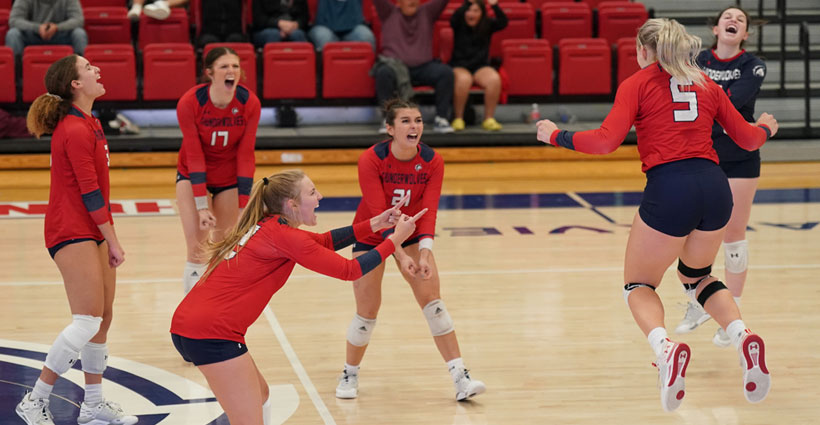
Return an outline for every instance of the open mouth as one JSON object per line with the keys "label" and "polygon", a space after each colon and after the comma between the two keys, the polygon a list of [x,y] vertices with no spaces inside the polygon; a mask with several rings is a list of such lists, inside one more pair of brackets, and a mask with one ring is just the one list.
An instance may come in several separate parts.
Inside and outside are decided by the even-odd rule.
{"label": "open mouth", "polygon": [[738,28],[734,25],[730,25],[726,27],[726,32],[732,34],[737,34],[738,30]]}
{"label": "open mouth", "polygon": [[413,142],[417,141],[419,137],[418,133],[411,133],[407,135],[407,140]]}
{"label": "open mouth", "polygon": [[234,87],[235,83],[235,81],[233,77],[227,77],[225,81],[225,85],[227,89],[231,89]]}

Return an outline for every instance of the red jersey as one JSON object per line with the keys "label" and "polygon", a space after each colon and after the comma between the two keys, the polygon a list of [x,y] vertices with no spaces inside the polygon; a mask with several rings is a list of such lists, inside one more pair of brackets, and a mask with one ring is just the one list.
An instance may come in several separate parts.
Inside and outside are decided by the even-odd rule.
{"label": "red jersey", "polygon": [[747,150],[754,150],[763,145],[771,132],[766,126],[755,127],[749,124],[734,107],[722,88],[704,75],[705,87],[689,82],[679,82],[656,63],[648,66],[629,77],[618,88],[613,107],[599,129],[579,132],[554,131],[549,143],[587,153],[598,154],[610,153],[619,147],[634,122],[638,143],[638,148],[644,172],[657,165],[689,158],[706,158],[718,163],[718,157],[712,146],[711,134],[713,121],[718,121],[739,146]]}
{"label": "red jersey", "polygon": [[[427,145],[419,142],[417,155],[409,161],[403,161],[395,158],[390,150],[392,139],[378,143],[365,151],[358,160],[358,177],[362,195],[354,220],[356,222],[372,217],[397,204],[408,191],[411,196],[407,204],[401,208],[403,213],[412,216],[425,208],[429,209],[416,223],[416,230],[407,240],[434,238],[436,219],[444,172],[444,163],[442,157]],[[391,233],[392,228],[379,235],[373,235],[366,239],[359,239],[363,244],[376,245],[387,235]]]}
{"label": "red jersey", "polygon": [[105,239],[97,226],[107,222],[113,223],[109,201],[110,190],[109,183],[109,154],[107,142],[98,119],[92,116],[87,115],[73,105],[68,113],[58,124],[51,138],[50,194],[45,217],[45,241],[48,248],[70,239],[82,238]]}
{"label": "red jersey", "polygon": [[290,227],[278,216],[269,216],[262,219],[242,238],[234,249],[205,279],[198,282],[182,301],[175,311],[170,329],[172,333],[192,339],[222,339],[244,343],[244,336],[248,327],[259,317],[271,298],[286,282],[296,264],[325,275],[349,281],[356,280],[377,266],[395,251],[393,243],[387,240],[366,254],[350,260],[333,252],[352,244],[355,240],[372,234],[369,220],[325,233],[319,234]]}
{"label": "red jersey", "polygon": [[239,194],[239,207],[242,208],[246,205],[253,181],[255,166],[254,148],[261,107],[258,97],[241,84],[237,86],[235,96],[226,108],[217,108],[211,101],[209,95],[210,84],[202,84],[189,89],[180,99],[177,106],[178,121],[183,134],[183,138],[178,160],[178,170],[181,175],[190,178],[194,195],[199,206],[206,201],[207,187],[224,187],[237,185]]}

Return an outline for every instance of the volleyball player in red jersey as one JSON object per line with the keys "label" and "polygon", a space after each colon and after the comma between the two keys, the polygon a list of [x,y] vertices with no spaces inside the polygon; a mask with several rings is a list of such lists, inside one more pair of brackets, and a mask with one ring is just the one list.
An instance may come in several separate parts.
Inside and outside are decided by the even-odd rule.
{"label": "volleyball player in red jersey", "polygon": [[180,99],[177,106],[177,115],[183,138],[179,155],[176,191],[177,204],[187,245],[187,257],[183,277],[184,291],[189,291],[206,269],[203,246],[209,236],[217,242],[233,227],[250,194],[255,168],[254,150],[260,114],[260,102],[255,94],[239,83],[242,73],[238,56],[234,50],[224,46],[210,50],[204,60],[205,76],[210,82],[192,87]]}
{"label": "volleyball player in red jersey", "polygon": [[[427,321],[437,348],[446,362],[456,389],[456,399],[460,401],[485,392],[485,386],[482,381],[472,380],[462,361],[453,322],[440,296],[440,280],[432,251],[437,211],[444,173],[444,164],[440,155],[421,141],[423,122],[418,106],[411,102],[394,99],[385,103],[386,128],[392,138],[374,145],[361,155],[358,162],[359,182],[363,195],[354,220],[355,223],[390,206],[402,205],[404,212],[411,215],[423,209],[428,211],[419,221],[415,232],[402,246],[408,250],[396,249],[395,257],[403,276],[410,285]],[[355,282],[353,286],[356,300],[356,313],[347,331],[346,362],[336,390],[336,397],[345,399],[356,398],[358,394],[358,377],[359,367],[374,328],[381,301],[381,287],[385,266],[381,264]],[[390,234],[389,230],[366,238],[359,238],[353,247],[354,258],[358,258],[383,241]]]}
{"label": "volleyball player in red jersey", "polygon": [[[256,183],[248,205],[239,221],[223,241],[211,244],[209,266],[204,276],[182,301],[173,316],[171,330],[173,343],[184,359],[193,362],[205,376],[232,425],[267,425],[270,411],[268,386],[248,352],[244,337],[247,328],[259,317],[271,298],[286,282],[296,264],[325,275],[346,280],[354,280],[376,267],[413,233],[416,222],[427,210],[418,211],[413,217],[401,214],[400,204],[353,225],[319,234],[298,229],[301,225],[316,226],[317,218],[314,211],[322,197],[310,179],[301,171],[292,169],[264,178]],[[395,233],[366,254],[353,259],[347,259],[333,252],[351,244],[358,239],[395,225]]]}
{"label": "volleyball player in red jersey", "polygon": [[678,275],[691,290],[691,295],[727,332],[740,356],[744,380],[743,390],[748,402],[758,402],[765,398],[770,388],[770,377],[765,361],[765,347],[761,337],[747,330],[739,310],[726,286],[710,274],[712,264],[719,248],[732,210],[732,195],[726,176],[717,164],[718,158],[711,141],[712,122],[716,119],[737,144],[747,150],[755,150],[777,132],[778,124],[771,115],[763,113],[755,125],[747,123],[733,105],[721,88],[702,73],[693,61],[702,44],[699,38],[689,35],[683,26],[673,20],[651,18],[639,30],[637,39],[638,61],[642,69],[623,82],[618,89],[613,107],[599,129],[580,132],[561,131],[549,119],[538,122],[537,138],[543,142],[587,153],[602,154],[614,151],[635,123],[639,153],[647,179],[642,202],[631,227],[625,255],[624,297],[636,321],[656,354],[661,386],[661,405],[667,411],[676,410],[685,394],[684,377],[690,358],[690,349],[686,344],[670,341],[665,328],[663,304],[655,291],[668,267],[679,257]]}
{"label": "volleyball player in red jersey", "polygon": [[49,408],[49,398],[58,377],[66,372],[81,358],[85,381],[85,394],[77,421],[81,425],[130,425],[139,421],[135,416],[125,415],[118,404],[104,399],[102,393],[102,374],[106,367],[108,352],[106,342],[111,321],[116,279],[115,268],[124,263],[124,252],[115,233],[109,202],[108,146],[99,121],[91,113],[94,100],[105,93],[105,88],[98,81],[101,73],[82,56],[70,55],[55,61],[46,72],[45,83],[48,92],[35,99],[28,112],[27,125],[30,132],[38,137],[51,132],[51,175],[49,201],[45,217],[45,240],[49,253],[57,265],[62,276],[73,320],[57,337],[47,355],[40,375],[31,392],[26,393],[15,412],[29,425],[54,425]]}

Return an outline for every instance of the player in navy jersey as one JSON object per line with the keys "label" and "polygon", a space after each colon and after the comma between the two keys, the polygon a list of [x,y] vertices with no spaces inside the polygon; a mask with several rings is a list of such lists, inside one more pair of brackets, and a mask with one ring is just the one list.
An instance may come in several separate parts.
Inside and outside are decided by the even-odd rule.
{"label": "player in navy jersey", "polygon": [[[709,77],[724,89],[733,105],[747,121],[754,122],[754,110],[756,98],[766,74],[766,66],[764,62],[743,49],[743,44],[748,37],[749,15],[739,7],[728,7],[719,13],[712,29],[715,39],[712,49],[703,51],[698,55],[697,63]],[[759,150],[748,151],[741,148],[727,135],[719,124],[715,123],[712,130],[712,141],[720,161],[720,166],[728,177],[734,205],[723,239],[726,284],[738,305],[745,284],[748,261],[748,243],[746,239],[746,229],[758,183],[761,163]],[[675,330],[679,333],[690,332],[711,317],[697,303],[688,302],[685,317]],[[719,326],[712,341],[720,347],[727,347],[732,343],[725,331]]]}
{"label": "player in navy jersey", "polygon": [[186,241],[187,257],[183,277],[184,291],[189,291],[203,273],[206,266],[202,246],[208,238],[218,241],[231,229],[248,200],[255,169],[254,149],[260,114],[260,102],[255,94],[239,83],[243,74],[238,56],[234,50],[225,46],[210,50],[204,60],[205,76],[210,82],[192,87],[180,99],[177,106],[177,115],[183,138],[179,155],[176,191],[177,204]]}
{"label": "player in navy jersey", "polygon": [[108,352],[106,342],[111,320],[116,281],[116,268],[124,262],[124,253],[114,229],[109,200],[108,146],[100,123],[91,113],[95,98],[105,94],[105,88],[98,82],[101,71],[82,56],[70,55],[56,61],[48,69],[44,81],[48,92],[35,99],[28,112],[27,127],[36,137],[51,132],[51,176],[49,200],[45,218],[45,243],[62,276],[73,320],[57,337],[47,355],[41,372],[31,392],[27,392],[16,408],[16,413],[29,425],[54,425],[49,406],[49,398],[58,377],[68,371],[80,357],[85,375],[85,393],[78,419],[78,424],[115,425],[132,425],[138,420],[135,416],[125,415],[119,405],[102,397],[102,374],[106,367]]}
{"label": "player in navy jersey", "polygon": [[[359,182],[363,195],[353,222],[369,217],[390,206],[402,205],[404,213],[412,215],[425,208],[428,212],[419,221],[415,232],[395,254],[396,261],[404,278],[410,285],[427,321],[437,347],[446,362],[455,386],[457,400],[464,400],[484,392],[486,386],[480,381],[472,380],[462,361],[453,322],[440,296],[440,280],[432,251],[436,217],[445,166],[440,155],[421,142],[423,127],[422,117],[417,105],[408,101],[393,99],[385,103],[386,128],[392,138],[374,145],[361,155],[358,162]],[[385,266],[381,264],[355,282],[353,286],[356,303],[356,313],[347,331],[346,362],[336,390],[336,396],[343,399],[356,398],[358,394],[358,370],[375,325],[381,301],[381,287]],[[353,256],[357,258],[382,242],[389,234],[390,230],[364,238],[358,238],[353,247]]]}
{"label": "player in navy jersey", "polygon": [[549,119],[537,123],[537,138],[543,142],[587,153],[602,154],[614,151],[622,142],[633,123],[636,129],[639,153],[647,179],[640,208],[634,218],[626,248],[624,278],[624,297],[638,325],[645,334],[656,355],[662,407],[668,411],[676,410],[685,395],[684,378],[691,354],[688,345],[669,340],[665,329],[663,304],[655,291],[668,267],[678,258],[678,274],[690,290],[689,294],[723,327],[738,350],[743,370],[743,392],[749,402],[759,402],[767,395],[770,385],[763,340],[746,329],[739,310],[726,286],[709,273],[732,210],[732,195],[725,175],[717,164],[718,160],[710,137],[713,121],[717,120],[737,144],[747,150],[757,149],[778,130],[777,121],[764,112],[755,124],[749,124],[736,110],[722,89],[702,73],[694,62],[695,53],[700,50],[701,40],[687,33],[684,27],[674,20],[650,19],[639,30],[637,40],[638,62],[642,69],[623,82],[618,89],[613,107],[599,129],[580,132],[561,131]]}
{"label": "player in navy jersey", "polygon": [[[233,425],[267,425],[270,417],[270,403],[268,386],[248,352],[244,337],[247,329],[260,315],[272,297],[286,282],[296,264],[325,275],[346,280],[354,280],[378,266],[414,232],[416,221],[425,214],[424,208],[412,217],[401,213],[402,203],[386,209],[353,225],[319,234],[298,229],[301,225],[314,226],[317,222],[315,211],[322,197],[310,179],[302,171],[290,170],[264,178],[256,183],[246,209],[236,225],[221,242],[211,243],[209,251],[209,264],[204,276],[183,299],[172,317],[171,332],[174,345],[185,360],[193,362],[205,376],[211,388]],[[388,238],[365,254],[354,259],[347,259],[333,252],[351,245],[355,240],[394,226],[395,230]]]}

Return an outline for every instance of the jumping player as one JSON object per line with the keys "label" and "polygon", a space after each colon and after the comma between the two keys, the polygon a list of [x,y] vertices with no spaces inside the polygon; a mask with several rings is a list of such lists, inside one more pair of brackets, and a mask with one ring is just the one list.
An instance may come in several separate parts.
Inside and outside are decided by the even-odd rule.
{"label": "jumping player", "polygon": [[[358,162],[359,182],[363,195],[353,222],[369,217],[390,206],[401,205],[406,214],[413,214],[427,208],[427,214],[419,220],[416,231],[403,245],[394,255],[404,278],[410,285],[427,321],[437,348],[446,362],[455,386],[457,400],[464,400],[484,392],[486,386],[480,381],[472,380],[461,358],[453,322],[440,296],[440,282],[437,268],[432,252],[437,210],[443,178],[444,164],[441,156],[428,146],[421,143],[423,123],[418,106],[411,102],[394,99],[384,103],[387,130],[392,139],[376,144],[361,155]],[[347,331],[346,362],[336,390],[336,396],[343,399],[356,398],[358,394],[358,370],[373,331],[381,301],[381,287],[385,266],[382,263],[353,283],[356,305],[356,313]],[[357,259],[379,244],[389,235],[389,230],[380,235],[375,234],[357,240],[353,247],[353,255]]]}
{"label": "jumping player", "polygon": [[[766,66],[763,61],[743,49],[743,44],[748,37],[749,17],[745,11],[737,7],[728,7],[719,13],[712,30],[715,40],[712,48],[701,52],[696,61],[708,76],[723,88],[734,106],[748,122],[753,122],[756,98],[766,74]],[[720,166],[728,177],[734,205],[723,239],[723,248],[725,256],[725,282],[738,306],[745,284],[749,256],[746,231],[760,174],[761,161],[759,149],[748,151],[741,148],[727,135],[719,124],[715,123],[712,130],[712,142],[720,161]],[[711,317],[697,303],[689,302],[685,316],[676,329],[677,333],[688,333]],[[713,344],[726,348],[732,343],[725,331],[719,327],[713,338]]]}
{"label": "jumping player", "polygon": [[[413,233],[416,221],[427,211],[422,209],[413,217],[401,215],[400,204],[353,225],[319,234],[297,229],[302,225],[314,226],[317,222],[315,211],[322,197],[310,179],[299,170],[282,172],[258,181],[240,220],[223,241],[211,244],[209,265],[205,275],[181,302],[173,316],[171,330],[174,345],[185,360],[193,362],[205,376],[211,388],[233,425],[268,425],[270,413],[268,386],[249,353],[244,338],[247,328],[259,317],[271,298],[286,282],[296,264],[325,275],[346,280],[354,280],[367,273],[383,261]],[[366,254],[353,259],[347,259],[333,252],[350,245],[358,239],[396,225],[392,235]]]}
{"label": "jumping player", "polygon": [[45,216],[45,240],[49,253],[57,265],[62,276],[73,320],[58,336],[50,348],[40,375],[31,392],[26,393],[15,412],[29,425],[54,425],[49,406],[49,398],[58,377],[68,371],[80,357],[85,376],[85,393],[77,421],[81,425],[130,425],[139,421],[135,416],[125,415],[118,404],[104,399],[102,392],[102,375],[107,363],[108,353],[106,342],[112,319],[112,309],[116,284],[116,268],[124,262],[124,253],[114,229],[109,200],[109,157],[108,146],[100,123],[91,113],[94,99],[105,94],[105,88],[98,82],[101,71],[82,56],[70,55],[55,61],[46,72],[45,83],[48,92],[35,99],[28,112],[27,125],[30,132],[38,137],[46,133],[51,133],[51,175],[49,201]]}
{"label": "jumping player", "polygon": [[204,60],[205,76],[210,82],[193,87],[180,98],[177,107],[178,121],[183,134],[182,146],[179,153],[176,189],[177,204],[187,247],[187,258],[183,278],[184,289],[187,293],[202,275],[206,267],[203,246],[209,235],[216,241],[222,240],[236,222],[242,208],[246,205],[253,180],[255,165],[254,149],[260,114],[260,103],[256,95],[239,82],[243,74],[235,50],[225,47],[210,50]]}
{"label": "jumping player", "polygon": [[657,358],[662,408],[670,412],[680,405],[685,394],[684,377],[690,358],[690,349],[687,344],[669,341],[665,327],[663,304],[655,291],[668,267],[679,257],[678,274],[691,289],[690,294],[726,331],[739,353],[743,369],[744,395],[750,403],[762,401],[769,391],[770,377],[765,361],[765,350],[762,338],[746,329],[738,309],[725,285],[709,274],[732,210],[732,195],[726,177],[717,164],[718,160],[710,138],[712,123],[716,119],[738,145],[748,150],[756,149],[777,132],[778,124],[771,115],[763,113],[755,125],[748,124],[734,107],[722,89],[703,74],[694,62],[695,55],[700,49],[700,39],[687,33],[684,27],[674,20],[650,18],[639,30],[637,40],[638,62],[642,69],[623,82],[618,89],[613,107],[599,129],[580,132],[562,131],[550,120],[538,122],[537,138],[543,142],[587,153],[602,154],[614,151],[622,142],[634,122],[639,151],[647,181],[641,205],[632,225],[626,249],[624,277],[624,297],[638,325],[645,334]]}

